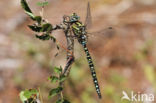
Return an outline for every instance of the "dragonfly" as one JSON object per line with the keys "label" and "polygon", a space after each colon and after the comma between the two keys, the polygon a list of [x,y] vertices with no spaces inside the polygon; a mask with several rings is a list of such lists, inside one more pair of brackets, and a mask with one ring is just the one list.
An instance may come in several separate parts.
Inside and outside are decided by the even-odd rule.
{"label": "dragonfly", "polygon": [[[76,38],[79,43],[80,44],[81,44],[83,48],[86,55],[86,60],[87,58],[88,63],[91,73],[94,85],[95,85],[95,88],[99,98],[103,98],[102,97],[98,81],[96,74],[95,67],[91,56],[89,50],[87,46],[88,36],[88,34],[91,34],[87,32],[88,28],[90,28],[92,24],[91,19],[90,4],[88,1],[87,12],[85,23],[82,23],[80,20],[80,16],[79,16],[75,13],[74,13],[69,16],[64,16],[64,18],[63,23],[67,25],[67,24],[69,25],[74,37]],[[103,31],[103,30],[99,32],[96,33],[104,32]],[[112,29],[110,26],[109,29]]]}
{"label": "dragonfly", "polygon": [[[91,56],[87,46],[88,36],[88,28],[91,27],[92,22],[91,21],[90,5],[88,1],[87,12],[85,23],[82,23],[80,20],[80,16],[79,16],[75,13],[69,16],[64,16],[63,19],[63,24],[66,25],[67,28],[61,27],[63,26],[58,26],[54,27],[49,23],[46,20],[42,19],[42,16],[34,16],[34,15],[30,9],[25,1],[26,0],[22,0],[22,5],[26,12],[31,18],[33,21],[37,21],[37,25],[36,23],[33,25],[29,25],[30,28],[34,31],[38,33],[41,33],[41,35],[36,35],[36,37],[42,40],[47,40],[52,39],[55,43],[56,41],[56,39],[52,36],[50,36],[50,35],[53,30],[62,29],[66,31],[67,30],[69,30],[70,33],[72,33],[74,38],[76,38],[83,48],[86,55],[86,59],[88,60],[88,64],[90,69],[93,80],[94,85],[99,98],[102,98],[101,91],[100,93],[100,88],[98,83],[98,79],[97,78],[94,64]],[[67,68],[69,66],[68,64],[72,64],[69,62],[67,64]],[[67,51],[67,52],[69,51],[65,48]],[[44,23],[43,24],[43,25],[40,24]],[[97,32],[100,33],[102,32]],[[63,45],[62,47],[64,48]],[[102,31],[103,33],[103,30]],[[71,54],[72,56],[72,53]]]}

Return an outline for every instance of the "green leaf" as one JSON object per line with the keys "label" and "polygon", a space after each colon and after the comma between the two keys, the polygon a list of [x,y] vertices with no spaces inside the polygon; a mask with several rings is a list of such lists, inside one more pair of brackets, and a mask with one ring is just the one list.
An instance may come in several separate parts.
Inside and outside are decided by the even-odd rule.
{"label": "green leaf", "polygon": [[24,92],[24,96],[28,98],[32,97],[34,95],[38,95],[38,91],[35,89],[31,89],[29,90],[25,90]]}
{"label": "green leaf", "polygon": [[36,35],[36,38],[43,40],[48,40],[52,37],[51,36],[47,34],[44,34],[40,36],[38,35]]}
{"label": "green leaf", "polygon": [[41,27],[33,25],[28,25],[28,26],[31,30],[36,32],[40,32],[41,28]]}
{"label": "green leaf", "polygon": [[48,2],[46,1],[44,2],[38,2],[37,5],[39,6],[43,6],[41,7],[46,6],[48,5]]}
{"label": "green leaf", "polygon": [[42,27],[41,31],[44,32],[51,32],[52,30],[52,25],[49,23],[45,23],[47,24],[43,24]]}
{"label": "green leaf", "polygon": [[59,79],[59,78],[55,76],[51,76],[50,78],[49,76],[49,80],[53,83],[56,83]]}
{"label": "green leaf", "polygon": [[34,15],[34,14],[29,12],[25,11],[28,16],[30,16],[30,17],[33,21],[35,16]]}
{"label": "green leaf", "polygon": [[35,15],[34,20],[38,22],[38,24],[41,24],[42,18],[41,16],[36,16]]}
{"label": "green leaf", "polygon": [[22,7],[25,11],[27,15],[28,15],[33,19],[34,19],[34,15],[28,5],[26,1],[27,0],[21,0],[21,5]]}
{"label": "green leaf", "polygon": [[67,77],[65,75],[61,75],[59,79],[61,83],[62,82],[65,81]]}
{"label": "green leaf", "polygon": [[20,98],[23,103],[26,101],[28,101],[30,99],[36,98],[39,94],[38,90],[34,89],[29,89],[31,90],[25,90],[20,92]]}
{"label": "green leaf", "polygon": [[62,72],[62,68],[54,67],[54,72],[60,74]]}
{"label": "green leaf", "polygon": [[30,12],[28,13],[32,13],[32,12],[27,3],[26,0],[21,0],[21,5],[25,11]]}
{"label": "green leaf", "polygon": [[27,101],[27,97],[24,96],[24,91],[21,91],[19,95],[20,97],[20,101],[21,99],[22,103],[24,103],[24,101]]}
{"label": "green leaf", "polygon": [[36,89],[29,89],[29,92],[32,94],[38,94],[38,90]]}
{"label": "green leaf", "polygon": [[49,93],[49,98],[50,98],[57,95],[59,93],[64,89],[61,87],[59,87],[57,88],[52,89]]}

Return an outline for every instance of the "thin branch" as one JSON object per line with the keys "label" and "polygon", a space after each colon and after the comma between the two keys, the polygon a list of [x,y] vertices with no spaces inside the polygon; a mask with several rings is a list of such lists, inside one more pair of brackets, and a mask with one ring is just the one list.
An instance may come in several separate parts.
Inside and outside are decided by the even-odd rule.
{"label": "thin branch", "polygon": [[74,39],[72,35],[72,31],[70,30],[70,26],[69,25],[61,24],[59,25],[54,26],[53,30],[62,29],[64,30],[65,38],[66,36],[67,46],[67,50],[66,48],[67,54],[67,61],[66,65],[63,70],[62,75],[68,76],[69,72],[71,68],[72,63],[73,65],[74,59]]}
{"label": "thin branch", "polygon": [[43,101],[43,96],[42,98],[40,87],[38,87],[39,94],[41,102],[41,103],[45,103]]}
{"label": "thin branch", "polygon": [[[74,54],[73,56],[74,52],[74,39],[71,32],[70,27],[69,25],[61,24],[60,25],[56,25],[53,29],[53,30],[62,29],[64,30],[65,38],[66,36],[67,46],[67,61],[66,65],[63,70],[61,75],[69,76],[68,75],[71,68],[72,63],[73,65],[74,59]],[[62,90],[59,95],[58,93],[58,95],[61,100],[63,99],[63,95]],[[63,87],[63,82],[60,82],[59,85],[61,87]]]}
{"label": "thin branch", "polygon": [[73,56],[74,52],[74,38],[72,36],[71,30],[67,30],[69,31],[65,32],[65,34],[67,42],[67,47],[68,51],[69,51],[71,52],[67,52],[67,62],[63,72],[63,75],[67,76],[69,74],[71,67],[72,63],[73,65],[74,59],[74,54]]}

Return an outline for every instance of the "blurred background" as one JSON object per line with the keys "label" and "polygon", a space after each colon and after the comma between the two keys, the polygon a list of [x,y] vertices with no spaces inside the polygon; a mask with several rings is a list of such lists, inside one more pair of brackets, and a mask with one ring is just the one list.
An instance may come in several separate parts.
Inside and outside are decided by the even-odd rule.
{"label": "blurred background", "polygon": [[[95,35],[89,35],[88,47],[94,61],[99,82],[103,98],[99,101],[94,87],[85,55],[81,46],[80,46],[75,39],[75,56],[76,60],[72,67],[67,81],[66,79],[64,93],[65,97],[73,103],[132,103],[127,101],[121,101],[122,91],[126,91],[129,95],[133,90],[136,94],[137,92],[156,95],[156,40],[156,0],[90,0],[91,10],[93,24],[89,32],[94,32],[103,30],[103,33],[99,33]],[[54,103],[55,98],[49,100],[48,95],[49,89],[55,87],[47,79],[52,73],[53,66],[64,66],[66,62],[66,53],[63,49],[59,51],[59,55],[55,58],[54,56],[57,52],[55,45],[50,41],[41,41],[36,38],[34,33],[26,26],[33,23],[24,12],[20,5],[20,0],[1,0],[0,3],[0,72],[0,103],[21,103],[19,99],[19,92],[27,88],[35,88],[40,87],[44,99],[44,103]],[[44,17],[54,24],[58,24],[62,22],[63,15],[69,15],[75,11],[80,16],[82,21],[85,22],[87,4],[88,0],[49,0],[49,5],[45,7]],[[37,16],[41,8],[35,4],[41,0],[27,0],[31,8]],[[65,38],[62,31],[57,31],[53,33],[62,45],[66,46]],[[110,26],[114,28],[111,30],[106,30]],[[143,102],[146,103],[156,103],[156,101],[152,102]],[[136,103],[144,103],[142,102],[133,102]]]}

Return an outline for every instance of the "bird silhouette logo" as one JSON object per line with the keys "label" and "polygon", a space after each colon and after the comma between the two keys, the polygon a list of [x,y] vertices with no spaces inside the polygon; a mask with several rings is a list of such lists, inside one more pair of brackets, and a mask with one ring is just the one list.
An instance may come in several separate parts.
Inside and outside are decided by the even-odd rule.
{"label": "bird silhouette logo", "polygon": [[124,100],[122,99],[126,99],[130,101],[130,99],[125,91],[122,92],[123,95],[121,99]]}

